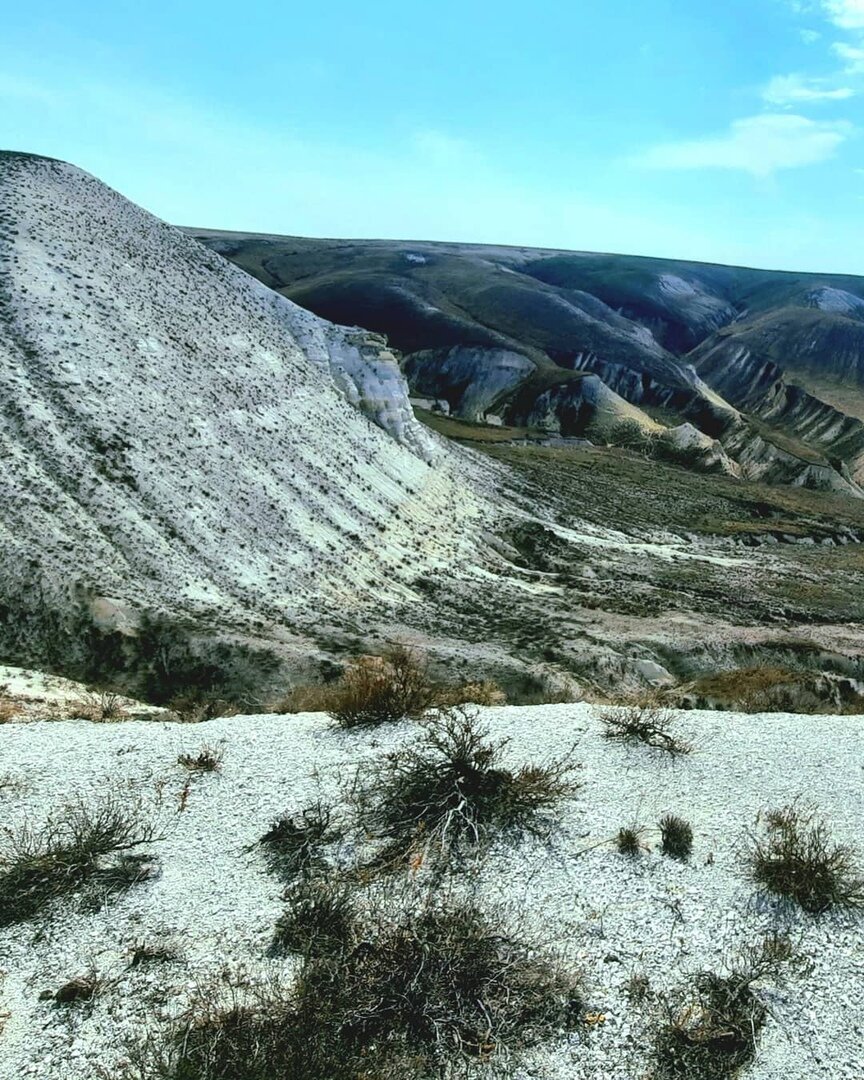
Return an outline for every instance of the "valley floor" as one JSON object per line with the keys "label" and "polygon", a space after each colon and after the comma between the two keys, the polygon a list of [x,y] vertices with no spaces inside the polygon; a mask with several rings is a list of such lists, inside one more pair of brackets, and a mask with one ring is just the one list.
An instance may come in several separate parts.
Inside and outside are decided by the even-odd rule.
{"label": "valley floor", "polygon": [[[864,1073],[863,917],[845,914],[808,915],[760,897],[741,875],[740,844],[759,813],[800,797],[819,808],[837,841],[859,845],[864,812],[864,717],[680,712],[675,719],[695,751],[671,762],[650,749],[607,742],[591,706],[565,704],[479,710],[493,737],[510,739],[504,756],[514,764],[573,752],[582,786],[556,816],[549,838],[501,846],[452,882],[455,891],[472,891],[538,944],[559,952],[583,974],[587,1009],[579,1031],[531,1052],[510,1075],[551,1080],[633,1080],[649,1073],[654,1033],[665,1015],[663,1002],[702,970],[723,973],[741,951],[778,928],[790,935],[800,958],[783,979],[756,984],[769,1013],[753,1064],[741,1074],[753,1080],[859,1080]],[[418,727],[407,723],[362,732],[342,731],[321,714],[234,716],[196,726],[141,720],[112,724],[73,721],[0,724],[0,805],[5,829],[40,821],[73,798],[96,801],[108,791],[141,803],[158,824],[161,838],[149,847],[160,873],[94,912],[63,901],[47,918],[0,929],[0,1079],[80,1080],[119,1075],[130,1042],[164,1033],[202,984],[215,979],[228,988],[292,974],[292,961],[267,959],[267,949],[283,906],[280,881],[269,875],[256,843],[276,818],[324,797],[342,806],[357,764],[416,738]],[[671,811],[693,825],[694,847],[689,863],[662,856],[655,823]],[[93,1001],[61,1006],[39,996],[91,970],[103,981]],[[426,887],[422,872],[407,881],[369,886],[370,903],[410,898]],[[180,754],[196,754],[206,742],[224,755],[219,771],[192,775],[177,764]],[[639,858],[621,856],[613,843],[619,827],[644,824],[647,849]],[[178,955],[170,962],[129,966],[134,948],[169,944]],[[650,990],[642,1003],[631,1003],[625,991],[633,975],[646,975]]]}

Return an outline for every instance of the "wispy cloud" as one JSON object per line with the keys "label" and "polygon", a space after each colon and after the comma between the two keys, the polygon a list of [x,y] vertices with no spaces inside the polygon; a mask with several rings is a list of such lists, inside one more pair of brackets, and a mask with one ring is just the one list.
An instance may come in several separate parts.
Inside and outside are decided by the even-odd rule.
{"label": "wispy cloud", "polygon": [[864,30],[864,0],[822,0],[822,8],[828,17],[837,27],[847,30]]}
{"label": "wispy cloud", "polygon": [[772,78],[762,91],[762,97],[768,104],[780,107],[786,107],[795,105],[843,100],[852,97],[856,92],[853,88],[845,86],[833,86],[828,79],[810,77],[800,74],[795,73],[787,75],[777,76]]}
{"label": "wispy cloud", "polygon": [[864,46],[857,46],[842,42],[837,42],[832,45],[833,50],[844,62],[844,74],[864,74]]}
{"label": "wispy cloud", "polygon": [[734,121],[727,132],[697,139],[659,144],[646,150],[632,159],[633,163],[646,168],[677,170],[692,169],[722,169],[742,171],[763,179],[778,171],[816,164],[832,157],[840,146],[853,132],[853,125],[844,121],[815,121],[799,115],[769,113]]}

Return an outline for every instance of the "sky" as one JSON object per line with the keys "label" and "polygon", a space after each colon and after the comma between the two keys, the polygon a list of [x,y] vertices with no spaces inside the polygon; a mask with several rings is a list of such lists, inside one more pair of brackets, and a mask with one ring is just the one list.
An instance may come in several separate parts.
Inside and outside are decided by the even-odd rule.
{"label": "sky", "polygon": [[864,0],[435,0],[331,0],[327,3],[200,0],[43,0],[6,9],[0,43],[0,147],[59,157],[84,168],[157,215],[179,225],[312,236],[424,239],[540,246],[685,258],[780,269],[864,273]]}

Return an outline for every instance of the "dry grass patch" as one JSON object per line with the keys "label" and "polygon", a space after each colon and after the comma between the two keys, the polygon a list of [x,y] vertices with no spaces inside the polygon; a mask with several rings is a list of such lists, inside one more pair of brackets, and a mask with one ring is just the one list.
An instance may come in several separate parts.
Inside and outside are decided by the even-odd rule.
{"label": "dry grass patch", "polygon": [[297,877],[307,877],[324,866],[323,849],[340,838],[341,832],[332,824],[332,806],[319,800],[294,816],[284,815],[274,822],[260,840],[268,868],[286,881],[290,881]]}
{"label": "dry grass patch", "polygon": [[88,691],[84,696],[72,704],[69,714],[72,719],[83,719],[98,723],[119,721],[127,718],[128,714],[122,703],[122,698],[118,694],[107,691]]}
{"label": "dry grass patch", "polygon": [[365,727],[406,719],[419,719],[431,710],[467,703],[479,705],[501,705],[507,700],[499,686],[490,681],[474,681],[453,685],[443,684],[433,679],[426,661],[414,650],[397,646],[381,656],[360,657],[349,664],[339,679],[330,684],[296,687],[269,708],[278,713],[311,712],[328,712],[342,728]]}
{"label": "dry grass patch", "polygon": [[305,878],[286,892],[287,908],[277,923],[270,952],[277,956],[293,953],[309,956],[335,955],[348,949],[356,940],[358,925],[356,906],[351,893],[347,887],[326,878]]}
{"label": "dry grass patch", "polygon": [[779,975],[784,965],[793,959],[791,946],[786,938],[773,936],[743,953],[729,975],[722,976],[712,972],[700,972],[675,1004],[667,1002],[668,1017],[657,1036],[655,1044],[656,1066],[654,1080],[730,1080],[754,1058],[759,1034],[767,1017],[767,1009],[752,988],[758,980]]}
{"label": "dry grass patch", "polygon": [[178,756],[177,763],[189,770],[196,772],[214,772],[220,769],[224,759],[224,749],[208,744],[204,744],[196,754],[189,754],[185,753]]}

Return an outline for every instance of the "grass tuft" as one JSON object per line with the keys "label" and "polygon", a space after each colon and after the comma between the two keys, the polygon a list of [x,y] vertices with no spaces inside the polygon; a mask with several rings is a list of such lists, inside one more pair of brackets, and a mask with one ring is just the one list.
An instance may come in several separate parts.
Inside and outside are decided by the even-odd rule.
{"label": "grass tuft", "polygon": [[293,953],[309,956],[324,956],[338,954],[348,949],[356,935],[357,914],[350,890],[326,879],[301,879],[286,895],[288,907],[277,923],[270,953],[277,956]]}
{"label": "grass tuft", "polygon": [[630,827],[622,827],[619,831],[616,838],[616,844],[618,852],[623,855],[633,857],[640,855],[642,848],[641,838],[644,830],[638,827],[632,826]]}
{"label": "grass tuft", "polygon": [[191,771],[204,772],[214,772],[220,770],[224,757],[224,750],[210,745],[203,745],[197,754],[182,754],[177,758],[178,763]]}
{"label": "grass tuft", "polygon": [[692,852],[693,838],[692,828],[687,821],[674,814],[667,814],[660,820],[659,825],[661,836],[661,849],[663,854],[675,859],[682,861],[688,860]]}
{"label": "grass tuft", "polygon": [[332,806],[319,800],[294,816],[286,815],[275,821],[261,839],[268,868],[287,882],[299,876],[306,877],[324,866],[322,850],[326,845],[339,839],[341,834],[332,824]]}
{"label": "grass tuft", "polygon": [[226,1010],[202,1000],[178,1038],[172,1069],[162,1074],[172,1080],[320,1080],[422,1080],[449,1075],[473,1062],[501,1061],[538,1040],[573,1027],[581,1006],[578,981],[549,959],[536,953],[470,904],[426,904],[418,913],[359,925],[355,943],[337,953],[306,955],[296,986],[289,989],[273,987],[262,1000],[234,1003]]}

